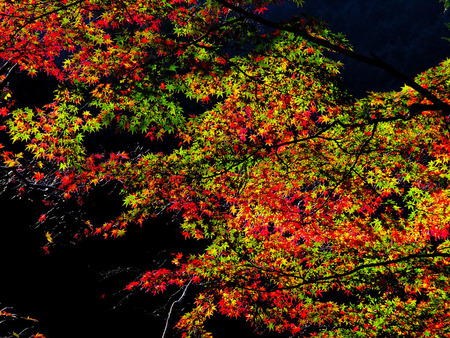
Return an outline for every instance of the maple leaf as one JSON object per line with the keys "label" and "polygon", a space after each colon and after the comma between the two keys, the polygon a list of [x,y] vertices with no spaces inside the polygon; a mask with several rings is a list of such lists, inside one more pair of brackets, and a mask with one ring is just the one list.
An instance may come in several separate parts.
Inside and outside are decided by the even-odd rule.
{"label": "maple leaf", "polygon": [[[45,234],[46,238],[49,243],[53,243],[53,240],[51,234],[49,232],[45,232],[47,233]],[[43,220],[41,222],[41,220],[40,218],[41,223]]]}
{"label": "maple leaf", "polygon": [[[210,337],[204,320],[217,314],[245,319],[257,328],[300,334],[306,327],[311,336],[403,336],[424,334],[446,336],[450,327],[448,261],[450,210],[449,167],[450,141],[445,127],[448,122],[449,60],[411,79],[400,77],[406,84],[399,92],[371,93],[360,99],[349,97],[339,76],[342,64],[328,57],[331,51],[383,69],[395,77],[399,74],[380,60],[355,53],[340,33],[335,33],[320,20],[306,17],[280,23],[271,21],[272,1],[234,3],[222,0],[204,3],[178,0],[113,2],[85,0],[80,8],[78,1],[32,1],[6,1],[0,5],[0,34],[5,43],[0,50],[0,60],[5,60],[0,81],[5,87],[1,90],[0,130],[5,130],[1,148],[5,187],[21,198],[41,194],[43,201],[39,223],[45,223],[47,244],[57,241],[51,234],[70,233],[75,239],[100,234],[106,239],[125,236],[128,224],[146,225],[146,221],[169,213],[185,239],[199,242],[198,248],[173,254],[171,267],[153,270],[126,286],[127,291],[139,287],[154,294],[178,287],[180,296],[192,292],[193,307],[186,307],[177,325],[181,335]],[[15,67],[29,77],[42,73],[60,83],[50,104],[31,109],[13,101],[19,97],[8,88],[7,73],[15,76]],[[55,225],[58,217],[47,218],[48,213],[87,218],[83,201],[99,191],[123,197],[123,210],[110,210],[109,222],[99,225],[81,218],[78,226]],[[265,26],[278,29],[273,33],[263,32]]]}
{"label": "maple leaf", "polygon": [[35,172],[33,176],[33,178],[34,178],[36,182],[42,180],[45,176],[44,174],[39,172]]}
{"label": "maple leaf", "polygon": [[322,115],[318,117],[318,120],[320,123],[327,124],[330,122],[330,118],[326,115]]}

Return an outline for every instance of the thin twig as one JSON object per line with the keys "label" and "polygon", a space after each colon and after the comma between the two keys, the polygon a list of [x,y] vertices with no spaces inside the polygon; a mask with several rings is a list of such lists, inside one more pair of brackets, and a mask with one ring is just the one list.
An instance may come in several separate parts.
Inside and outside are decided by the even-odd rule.
{"label": "thin twig", "polygon": [[168,331],[169,322],[171,317],[173,308],[174,308],[175,304],[180,303],[181,303],[185,296],[187,292],[188,288],[192,282],[192,280],[190,280],[187,285],[186,285],[182,294],[179,299],[175,300],[171,305],[166,321],[165,327],[162,336],[162,338],[165,338]]}
{"label": "thin twig", "polygon": [[4,166],[0,166],[1,171],[2,170],[6,170],[11,172],[23,182],[27,186],[31,188],[37,189],[41,191],[47,191],[52,190],[62,192],[65,191],[61,189],[55,186],[54,186],[43,184],[34,183],[29,180],[21,173],[19,171],[17,168]]}

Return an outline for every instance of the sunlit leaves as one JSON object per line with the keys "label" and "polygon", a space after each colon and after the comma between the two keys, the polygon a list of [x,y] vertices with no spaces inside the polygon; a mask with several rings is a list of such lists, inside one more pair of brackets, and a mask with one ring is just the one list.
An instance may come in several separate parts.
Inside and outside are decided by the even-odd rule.
{"label": "sunlit leaves", "polygon": [[[179,222],[181,235],[204,248],[193,254],[175,254],[159,269],[148,271],[126,289],[140,288],[156,293],[193,284],[198,288],[192,308],[182,315],[177,325],[184,336],[210,336],[204,323],[216,314],[247,319],[258,328],[299,335],[311,331],[320,336],[398,336],[403,334],[446,335],[448,330],[448,242],[450,216],[448,115],[408,85],[391,93],[371,93],[357,101],[346,93],[339,78],[341,63],[327,57],[329,50],[290,31],[262,32],[261,27],[218,1],[89,1],[77,2],[6,2],[0,5],[2,46],[0,59],[12,63],[31,76],[43,71],[59,80],[52,102],[43,107],[3,107],[0,115],[15,150],[1,149],[4,168],[24,186],[67,201],[75,199],[80,206],[88,194],[103,184],[114,182],[121,194],[123,209],[98,224],[88,219],[76,219],[85,236],[123,237],[130,222],[143,225],[147,220],[168,212]],[[415,82],[447,103],[450,81],[449,60],[417,76]],[[350,51],[351,47],[342,35],[333,33],[324,23],[312,18],[288,20],[284,28],[294,28]],[[272,4],[265,1],[249,1],[242,5],[254,15],[267,12]],[[110,133],[121,139],[118,149],[109,150],[103,136]],[[40,225],[52,219],[51,209],[39,216]],[[57,241],[56,232],[48,231],[45,236],[49,245]],[[8,89],[1,96],[12,105]]]}

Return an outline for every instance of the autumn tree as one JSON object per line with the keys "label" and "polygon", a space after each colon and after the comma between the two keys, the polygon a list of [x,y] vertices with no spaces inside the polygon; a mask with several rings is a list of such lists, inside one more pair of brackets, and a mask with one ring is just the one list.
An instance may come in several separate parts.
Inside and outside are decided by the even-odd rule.
{"label": "autumn tree", "polygon": [[[147,272],[125,287],[158,293],[177,288],[194,299],[193,306],[179,318],[176,327],[182,337],[210,336],[204,323],[216,313],[249,321],[259,333],[268,330],[323,337],[387,336],[446,337],[450,330],[450,256],[449,123],[450,59],[411,79],[373,55],[359,55],[341,34],[331,32],[324,22],[307,16],[281,21],[269,20],[264,14],[280,2],[260,1],[109,0],[45,1],[3,1],[0,5],[0,48],[2,92],[2,182],[6,191],[40,196],[43,211],[38,220],[47,239],[46,251],[57,241],[88,236],[123,237],[130,223],[157,227],[160,214],[172,214],[186,240],[198,241],[197,252],[174,252],[169,265]],[[397,92],[371,93],[357,100],[344,89],[339,76],[341,65],[335,55],[342,55],[366,63],[406,83]],[[45,74],[57,83],[52,101],[40,107],[18,107],[8,81],[17,73],[32,75]],[[123,198],[123,211],[100,224],[83,211],[83,204],[92,193],[105,186]],[[107,132],[131,141],[118,143],[113,151],[102,143]]]}

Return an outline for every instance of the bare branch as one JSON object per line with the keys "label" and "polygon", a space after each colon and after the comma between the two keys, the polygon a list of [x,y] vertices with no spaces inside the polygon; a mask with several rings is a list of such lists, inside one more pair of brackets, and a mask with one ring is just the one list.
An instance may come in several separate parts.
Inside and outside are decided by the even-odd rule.
{"label": "bare branch", "polygon": [[192,282],[192,280],[190,280],[187,285],[186,285],[182,294],[179,298],[172,303],[167,317],[165,327],[162,336],[162,338],[165,338],[168,331],[168,328],[170,320],[174,306],[178,303],[181,303],[185,296],[189,287]]}

